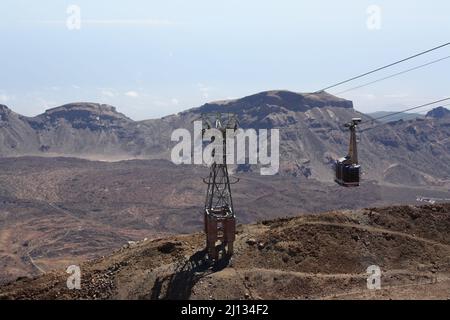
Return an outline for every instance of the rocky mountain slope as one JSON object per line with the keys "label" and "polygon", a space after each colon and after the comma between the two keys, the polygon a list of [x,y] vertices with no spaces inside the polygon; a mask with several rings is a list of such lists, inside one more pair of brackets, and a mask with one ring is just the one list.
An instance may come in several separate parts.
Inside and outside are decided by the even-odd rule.
{"label": "rocky mountain slope", "polygon": [[408,120],[413,120],[417,118],[423,118],[426,116],[425,115],[418,113],[403,113],[397,114],[396,112],[388,111],[375,111],[377,112],[368,113],[367,115],[374,119],[380,117],[381,117],[380,121],[383,122],[389,122],[401,120],[407,121]]}
{"label": "rocky mountain slope", "polygon": [[[450,299],[450,204],[440,205],[387,207],[325,213],[317,215],[279,219],[238,227],[235,254],[231,260],[225,258],[217,264],[211,266],[205,259],[204,236],[200,234],[167,237],[154,240],[145,240],[120,249],[109,256],[81,264],[81,290],[69,290],[65,284],[69,275],[62,270],[49,273],[34,279],[22,279],[0,288],[0,299],[215,299],[345,299],[349,298],[414,299]],[[381,268],[381,290],[367,290],[367,267],[375,265]]]}
{"label": "rocky mountain slope", "polygon": [[433,118],[437,119],[446,118],[450,117],[450,110],[447,109],[443,107],[437,107],[427,113],[426,116],[428,118]]}
{"label": "rocky mountain slope", "polygon": [[[280,128],[280,174],[298,176],[327,181],[333,178],[331,170],[334,159],[347,154],[348,132],[342,125],[353,117],[362,117],[366,123],[362,127],[369,128],[377,125],[370,122],[370,118],[354,110],[352,102],[325,93],[313,94],[302,94],[286,91],[267,91],[239,99],[215,102],[159,119],[134,121],[119,113],[111,106],[88,103],[70,104],[48,110],[43,114],[32,118],[19,115],[2,105],[0,109],[0,155],[7,156],[33,155],[52,156],[60,155],[103,160],[132,159],[169,159],[171,148],[176,144],[169,139],[174,129],[181,128],[192,130],[192,121],[198,119],[202,112],[233,112],[237,114],[243,128]],[[428,116],[424,119],[417,119],[392,123],[366,131],[360,135],[360,159],[363,164],[363,171],[366,178],[389,183],[415,185],[445,185],[449,182],[450,144],[450,117],[436,117]],[[253,166],[241,166],[239,170],[254,170]],[[397,177],[401,174],[409,174],[404,181]]]}
{"label": "rocky mountain slope", "polygon": [[48,110],[44,113],[35,117],[26,117],[16,114],[5,106],[0,106],[1,119],[0,128],[0,155],[5,156],[38,155],[45,156],[70,155],[82,158],[118,159],[139,157],[142,153],[151,154],[152,143],[145,140],[149,137],[156,135],[145,128],[141,129],[138,123],[117,112],[113,106],[90,103],[73,103]]}

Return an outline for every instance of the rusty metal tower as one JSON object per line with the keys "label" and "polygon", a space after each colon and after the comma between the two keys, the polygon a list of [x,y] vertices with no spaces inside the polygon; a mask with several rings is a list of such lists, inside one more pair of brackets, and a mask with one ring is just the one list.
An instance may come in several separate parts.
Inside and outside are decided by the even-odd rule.
{"label": "rusty metal tower", "polygon": [[[230,256],[233,254],[233,245],[235,238],[236,222],[230,185],[238,182],[238,178],[231,182],[228,172],[226,143],[227,133],[234,132],[237,130],[238,122],[235,115],[229,114],[227,120],[223,121],[221,113],[215,113],[213,122],[211,119],[211,114],[202,114],[203,129],[202,134],[208,129],[214,128],[220,132],[223,142],[220,150],[215,149],[214,152],[218,152],[218,156],[223,158],[218,164],[215,160],[210,167],[210,173],[208,177],[202,180],[207,184],[207,188],[204,212],[204,225],[206,236],[206,244],[208,255],[211,260],[219,260],[219,251]],[[219,248],[215,247],[218,241],[220,242]],[[213,136],[211,142],[215,141]]]}

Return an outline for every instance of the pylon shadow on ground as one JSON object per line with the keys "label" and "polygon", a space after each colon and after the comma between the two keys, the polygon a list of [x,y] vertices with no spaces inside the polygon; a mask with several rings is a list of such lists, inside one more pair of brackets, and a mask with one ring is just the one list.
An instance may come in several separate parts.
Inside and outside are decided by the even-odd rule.
{"label": "pylon shadow on ground", "polygon": [[179,264],[172,274],[157,277],[151,290],[150,298],[157,300],[163,299],[176,300],[184,300],[189,299],[192,293],[192,289],[200,279],[215,272],[221,271],[228,266],[231,259],[230,255],[224,255],[216,261],[211,261],[208,257],[206,249],[195,253],[187,260]]}

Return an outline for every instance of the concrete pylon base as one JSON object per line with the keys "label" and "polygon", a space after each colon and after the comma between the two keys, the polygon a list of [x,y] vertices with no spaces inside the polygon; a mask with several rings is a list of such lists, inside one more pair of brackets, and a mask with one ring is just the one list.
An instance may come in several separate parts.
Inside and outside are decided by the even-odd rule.
{"label": "concrete pylon base", "polygon": [[[236,224],[236,220],[234,216],[221,216],[209,214],[206,211],[204,215],[205,222],[206,244],[207,249],[209,258],[217,261],[219,258],[219,253],[230,256],[233,254],[233,245],[235,240]],[[220,241],[218,248],[217,246],[217,242]]]}

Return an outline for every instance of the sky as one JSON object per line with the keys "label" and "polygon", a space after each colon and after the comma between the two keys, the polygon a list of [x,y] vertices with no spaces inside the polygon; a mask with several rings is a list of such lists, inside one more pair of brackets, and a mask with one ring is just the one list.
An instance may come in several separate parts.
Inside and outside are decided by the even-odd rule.
{"label": "sky", "polygon": [[[299,92],[312,92],[353,76],[450,41],[450,1],[382,0],[303,1],[299,0],[167,0],[163,1],[135,0],[75,0],[67,1],[45,0],[36,1],[2,0],[0,6],[2,17],[0,24],[0,104],[5,104],[18,113],[33,117],[49,108],[71,102],[86,101],[115,105],[119,111],[136,120],[155,118],[178,112],[211,101],[241,97],[267,90],[281,89]],[[388,80],[337,95],[352,100],[358,111],[399,110],[449,96],[450,58],[434,64]],[[376,74],[330,90],[334,95],[352,87],[439,59],[450,55],[450,46],[441,49]]]}

